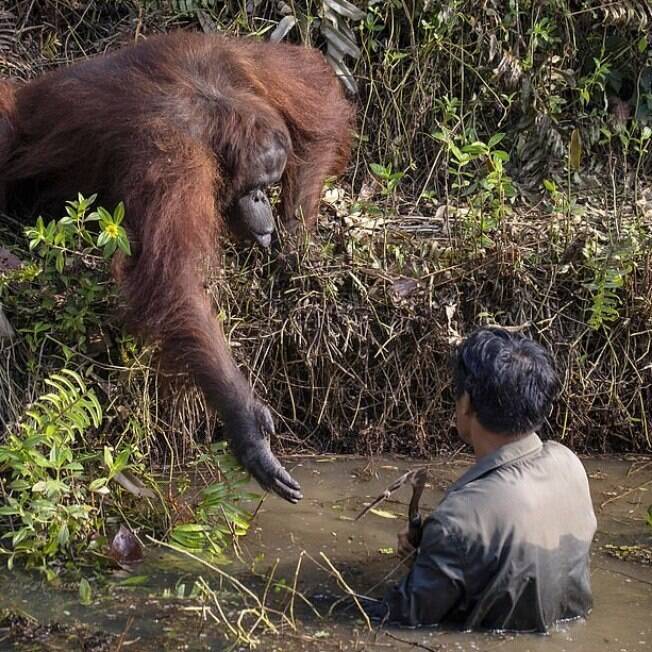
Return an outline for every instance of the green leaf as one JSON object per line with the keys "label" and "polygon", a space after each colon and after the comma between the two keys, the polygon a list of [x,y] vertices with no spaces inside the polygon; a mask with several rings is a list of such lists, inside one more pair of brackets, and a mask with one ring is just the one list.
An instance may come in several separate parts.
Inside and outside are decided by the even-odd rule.
{"label": "green leaf", "polygon": [[487,145],[479,141],[463,146],[461,151],[466,154],[477,155],[482,154],[487,152]]}
{"label": "green leaf", "polygon": [[0,507],[0,515],[7,516],[11,516],[20,514],[20,511],[14,507],[5,505],[5,506]]}
{"label": "green leaf", "polygon": [[125,214],[125,207],[122,201],[115,207],[113,218],[116,224],[121,224],[124,218]]}
{"label": "green leaf", "polygon": [[124,253],[129,256],[131,256],[131,250],[129,242],[126,237],[119,237],[117,240],[118,248]]}
{"label": "green leaf", "polygon": [[109,470],[112,470],[114,465],[114,459],[110,448],[106,446],[104,448],[104,463]]}
{"label": "green leaf", "polygon": [[79,589],[79,600],[82,605],[90,605],[92,602],[92,592],[91,587],[88,581],[83,577],[80,582]]}
{"label": "green leaf", "polygon": [[45,480],[41,480],[37,482],[32,486],[32,492],[35,493],[45,493],[47,489],[47,484]]}
{"label": "green leaf", "polygon": [[643,53],[647,47],[648,42],[647,35],[643,35],[639,40],[637,44],[638,49],[639,53]]}
{"label": "green leaf", "polygon": [[69,529],[67,523],[64,523],[61,527],[58,533],[57,540],[60,547],[64,547],[68,544],[69,540]]}
{"label": "green leaf", "polygon": [[489,149],[493,149],[496,145],[502,141],[506,134],[502,132],[493,135],[489,140],[487,145]]}
{"label": "green leaf", "polygon": [[104,248],[103,250],[103,254],[104,258],[108,258],[113,255],[117,247],[117,240],[111,240]]}
{"label": "green leaf", "polygon": [[113,217],[106,209],[102,207],[97,207],[97,211],[100,217],[101,221],[108,223],[113,223]]}
{"label": "green leaf", "polygon": [[383,166],[377,163],[370,163],[370,168],[373,173],[378,176],[382,178],[386,177],[388,173],[388,170]]}
{"label": "green leaf", "polygon": [[117,583],[119,587],[120,586],[126,587],[133,586],[140,586],[146,584],[149,580],[149,575],[134,575],[127,578]]}
{"label": "green leaf", "polygon": [[465,164],[469,161],[469,157],[462,153],[462,152],[451,140],[448,144],[450,150],[458,162],[458,163]]}
{"label": "green leaf", "polygon": [[84,471],[84,468],[82,464],[78,462],[72,462],[70,463],[65,465],[63,468],[69,471],[73,472],[80,473]]}
{"label": "green leaf", "polygon": [[108,479],[104,477],[94,479],[89,485],[89,490],[92,492],[97,492],[101,489],[106,486]]}
{"label": "green leaf", "polygon": [[181,533],[190,533],[205,532],[210,531],[210,527],[209,529],[208,526],[195,523],[189,523],[185,524],[179,525],[174,528],[174,532]]}
{"label": "green leaf", "polygon": [[32,457],[32,461],[36,463],[39,466],[43,468],[49,468],[50,464],[49,460],[43,455],[39,452],[34,450],[29,452],[31,457]]}

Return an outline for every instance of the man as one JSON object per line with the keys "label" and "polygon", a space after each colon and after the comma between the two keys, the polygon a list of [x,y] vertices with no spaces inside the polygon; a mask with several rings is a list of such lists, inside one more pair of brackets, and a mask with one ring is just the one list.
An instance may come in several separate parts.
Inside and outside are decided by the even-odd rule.
{"label": "man", "polygon": [[592,606],[589,569],[589,551],[596,527],[586,474],[580,460],[565,446],[551,441],[542,443],[536,432],[548,414],[559,385],[550,356],[541,346],[523,336],[487,327],[474,333],[458,348],[455,358],[456,426],[461,439],[473,447],[477,463],[451,486],[437,509],[424,522],[418,551],[409,546],[406,531],[399,534],[399,550],[415,555],[409,574],[386,594],[383,602],[369,611],[387,622],[415,626],[454,623],[468,629],[496,629],[545,632],[555,621],[585,616]]}

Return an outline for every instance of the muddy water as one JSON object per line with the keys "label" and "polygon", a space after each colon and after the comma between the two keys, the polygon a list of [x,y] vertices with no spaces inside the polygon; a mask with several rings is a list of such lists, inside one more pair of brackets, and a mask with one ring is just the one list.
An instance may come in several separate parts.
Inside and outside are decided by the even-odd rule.
{"label": "muddy water", "polygon": [[[399,578],[405,571],[393,555],[396,531],[404,525],[410,489],[404,488],[381,506],[381,514],[370,513],[358,523],[352,520],[363,506],[412,465],[409,460],[388,459],[326,458],[288,460],[288,465],[302,484],[306,497],[297,507],[269,496],[258,509],[252,531],[242,543],[241,560],[224,567],[261,595],[268,589],[265,603],[289,614],[288,590],[274,588],[275,581],[298,589],[315,610],[296,597],[293,610],[296,629],[280,625],[279,634],[263,634],[257,649],[284,652],[344,650],[358,651],[423,650],[530,652],[635,652],[652,650],[652,568],[638,546],[652,547],[652,538],[644,520],[647,508],[652,502],[652,459],[633,456],[629,459],[597,458],[585,459],[598,521],[598,532],[593,549],[592,573],[595,607],[588,620],[560,626],[548,636],[453,633],[436,630],[385,629],[370,632],[354,607],[348,599],[329,616],[330,605],[347,594],[342,582],[361,595],[377,595],[379,584]],[[212,584],[229,618],[237,618],[237,598],[209,569],[178,555],[154,550],[136,574],[143,576],[143,585],[130,588],[116,586],[88,607],[81,606],[75,593],[47,589],[23,573],[0,573],[0,607],[23,610],[41,622],[83,623],[101,632],[122,635],[122,650],[229,650],[221,625],[197,610],[197,602],[191,599],[172,599],[165,595],[181,593],[180,584],[188,589],[199,575]],[[432,461],[434,484],[428,487],[421,502],[424,509],[435,507],[447,485],[472,463],[468,457]],[[11,644],[9,635],[0,631],[0,649],[78,649],[69,636],[50,634],[40,647]],[[613,554],[639,556],[639,561],[617,559]],[[329,564],[342,575],[337,579]]]}

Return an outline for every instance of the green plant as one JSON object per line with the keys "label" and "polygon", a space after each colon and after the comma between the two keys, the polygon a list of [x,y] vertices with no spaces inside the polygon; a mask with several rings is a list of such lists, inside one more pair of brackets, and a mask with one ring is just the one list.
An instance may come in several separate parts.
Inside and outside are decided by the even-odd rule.
{"label": "green plant", "polygon": [[486,143],[477,139],[470,142],[462,135],[455,135],[450,129],[444,128],[433,134],[433,138],[445,144],[449,157],[449,173],[453,179],[450,187],[467,200],[469,208],[466,220],[468,235],[479,242],[480,247],[492,246],[493,242],[490,236],[502,223],[506,215],[511,213],[510,203],[517,194],[511,178],[505,171],[505,165],[509,160],[509,153],[497,147],[505,137],[504,133],[494,134]]}
{"label": "green plant", "polygon": [[[66,267],[72,265],[73,259],[93,253],[94,248],[103,248],[103,256],[109,259],[118,248],[127,255],[131,255],[130,247],[126,231],[121,225],[124,219],[124,204],[120,201],[112,214],[102,207],[89,213],[90,208],[96,200],[97,195],[86,198],[79,194],[77,200],[66,202],[66,216],[45,224],[42,217],[38,218],[35,226],[27,229],[26,234],[29,239],[29,251],[37,250],[44,259],[46,265],[54,260],[56,271],[62,273]],[[99,222],[100,232],[96,237],[91,230],[92,222]]]}
{"label": "green plant", "polygon": [[[30,567],[40,568],[50,579],[56,575],[54,560],[81,554],[87,548],[90,537],[101,529],[100,506],[92,492],[106,488],[102,479],[93,481],[101,457],[87,440],[102,423],[103,412],[96,393],[87,386],[86,374],[93,369],[87,362],[73,365],[74,349],[86,350],[88,331],[101,329],[105,323],[102,312],[107,295],[105,261],[118,250],[129,256],[130,246],[122,224],[125,207],[120,203],[112,214],[100,207],[91,212],[96,195],[86,198],[79,194],[77,200],[68,202],[65,217],[46,223],[39,217],[34,226],[26,229],[30,250],[38,256],[37,261],[2,277],[2,292],[12,290],[7,300],[16,313],[18,330],[29,353],[25,372],[31,386],[44,386],[49,389],[23,410],[0,445],[0,465],[5,503],[0,512],[0,528],[9,544],[4,550],[10,565],[20,558]],[[51,370],[44,379],[29,377],[45,364]],[[126,446],[117,456],[124,469],[131,450]],[[109,479],[118,471],[109,467]]]}
{"label": "green plant", "polygon": [[50,579],[57,574],[48,561],[60,555],[75,556],[86,547],[91,536],[98,528],[97,518],[98,510],[89,500],[90,492],[86,479],[88,462],[95,456],[80,453],[81,441],[91,428],[98,428],[102,420],[102,409],[94,392],[88,389],[82,377],[74,371],[65,369],[43,381],[50,391],[43,394],[28,408],[14,430],[0,447],[0,473],[7,476],[3,481],[4,504],[0,509],[0,525],[5,532],[1,537],[10,541],[10,547],[1,549],[7,556],[10,568],[16,558],[23,557],[29,567],[40,568]]}
{"label": "green plant", "polygon": [[170,533],[170,541],[185,549],[193,551],[205,551],[221,556],[228,542],[247,533],[251,516],[249,512],[237,505],[244,500],[251,500],[256,495],[243,492],[243,485],[249,481],[249,475],[231,454],[225,442],[219,442],[211,446],[211,455],[199,462],[211,461],[220,470],[220,480],[207,485],[200,490],[198,498],[194,501],[194,522],[187,522],[174,526]]}
{"label": "green plant", "polygon": [[[137,469],[129,460],[135,452],[127,444],[114,456],[111,447],[105,446],[102,453],[89,450],[88,439],[102,423],[103,412],[95,393],[78,372],[65,369],[43,381],[49,389],[25,410],[25,415],[0,447],[0,471],[5,504],[0,509],[0,532],[9,545],[0,549],[8,558],[9,568],[20,558],[28,567],[40,569],[48,579],[54,579],[58,573],[57,561],[66,558],[78,559],[85,553],[94,537],[103,530],[103,504],[92,496],[109,497],[109,483],[128,469]],[[242,491],[242,485],[248,481],[248,475],[222,443],[214,445],[212,454],[196,463],[211,461],[219,470],[219,480],[200,489],[198,501],[179,494],[174,501],[184,506],[185,522],[177,525],[164,525],[172,542],[185,549],[221,555],[231,540],[247,532],[251,514],[237,505],[240,501],[255,497]],[[121,512],[128,506],[117,499]],[[189,487],[187,492],[194,494],[194,488]],[[106,474],[97,476],[101,468]],[[195,520],[189,523],[188,514]]]}
{"label": "green plant", "polygon": [[401,171],[393,171],[391,162],[386,166],[376,163],[370,163],[370,169],[382,184],[382,195],[389,196],[394,194],[401,180],[405,175],[405,173]]}
{"label": "green plant", "polygon": [[594,236],[587,241],[583,248],[583,254],[586,264],[592,275],[592,279],[585,284],[591,295],[587,325],[595,330],[614,322],[620,318],[619,308],[622,301],[620,293],[634,270],[642,250],[643,236],[634,224],[626,224],[620,238],[611,242],[604,233],[594,232]]}
{"label": "green plant", "polygon": [[601,94],[605,92],[606,85],[608,77],[611,71],[611,67],[606,58],[603,51],[599,57],[593,57],[594,68],[587,76],[582,79],[578,85],[579,95],[584,108],[597,93]]}
{"label": "green plant", "polygon": [[[135,397],[120,389],[126,369],[130,376],[139,376],[143,393],[142,378],[150,370],[138,360],[141,350],[133,340],[121,334],[108,315],[116,298],[106,264],[115,254],[130,255],[130,246],[123,226],[124,208],[120,203],[112,213],[101,207],[93,208],[96,196],[67,202],[65,218],[46,222],[41,218],[25,232],[36,262],[0,277],[0,286],[19,334],[18,349],[26,355],[26,364],[14,375],[31,395],[40,395],[27,409],[22,404],[10,406],[16,415],[0,445],[0,479],[5,504],[0,513],[0,531],[6,544],[2,551],[12,564],[17,560],[43,571],[50,580],[58,574],[66,557],[80,561],[89,547],[107,543],[107,520],[128,519],[134,528],[169,538],[179,546],[220,555],[231,541],[247,531],[249,515],[238,504],[245,496],[241,486],[249,477],[222,445],[201,456],[187,467],[202,465],[202,476],[211,478],[204,487],[191,483],[185,472],[179,472],[166,495],[152,490],[139,480],[149,475],[148,484],[156,487],[154,468],[147,474],[144,461],[153,444],[150,432],[128,406],[142,402],[139,411],[144,420],[150,419],[147,395]],[[99,382],[103,393],[109,388],[112,398],[104,408],[90,382]],[[124,366],[114,367],[110,361],[115,354]],[[85,588],[80,595],[86,602],[91,594]],[[51,391],[39,392],[43,384]]]}
{"label": "green plant", "polygon": [[121,202],[111,213],[101,207],[91,211],[96,195],[86,198],[79,194],[77,200],[67,202],[65,217],[47,223],[39,216],[34,226],[26,229],[30,250],[38,256],[36,262],[5,277],[0,283],[0,291],[6,291],[10,286],[20,291],[4,299],[5,304],[23,316],[18,331],[23,334],[31,352],[37,355],[46,339],[67,343],[62,349],[68,358],[71,350],[87,351],[90,338],[100,338],[116,295],[109,280],[105,263],[118,251],[123,255],[130,255],[130,245],[123,225],[124,207]]}

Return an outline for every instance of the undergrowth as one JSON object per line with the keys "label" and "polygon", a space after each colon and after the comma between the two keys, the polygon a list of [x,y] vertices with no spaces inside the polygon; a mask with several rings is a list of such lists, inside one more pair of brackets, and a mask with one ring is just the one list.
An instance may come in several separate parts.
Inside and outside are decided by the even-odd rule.
{"label": "undergrowth", "polygon": [[88,553],[93,552],[96,560],[106,558],[116,526],[126,522],[138,537],[157,536],[188,550],[222,556],[232,539],[247,532],[249,515],[237,504],[247,496],[241,486],[248,478],[222,444],[195,449],[189,472],[181,472],[181,465],[152,450],[166,446],[128,407],[133,400],[146,410],[150,368],[141,362],[146,352],[123,334],[111,314],[118,306],[118,297],[107,271],[113,254],[132,255],[123,225],[124,207],[121,203],[111,212],[93,205],[97,197],[79,197],[67,204],[64,218],[47,222],[40,218],[25,231],[26,241],[17,240],[25,264],[0,276],[0,295],[17,333],[16,341],[1,345],[13,367],[3,379],[0,406],[4,435],[0,444],[0,490],[4,498],[0,513],[0,551],[12,566],[16,560],[41,571],[53,580],[66,568],[90,563]]}

